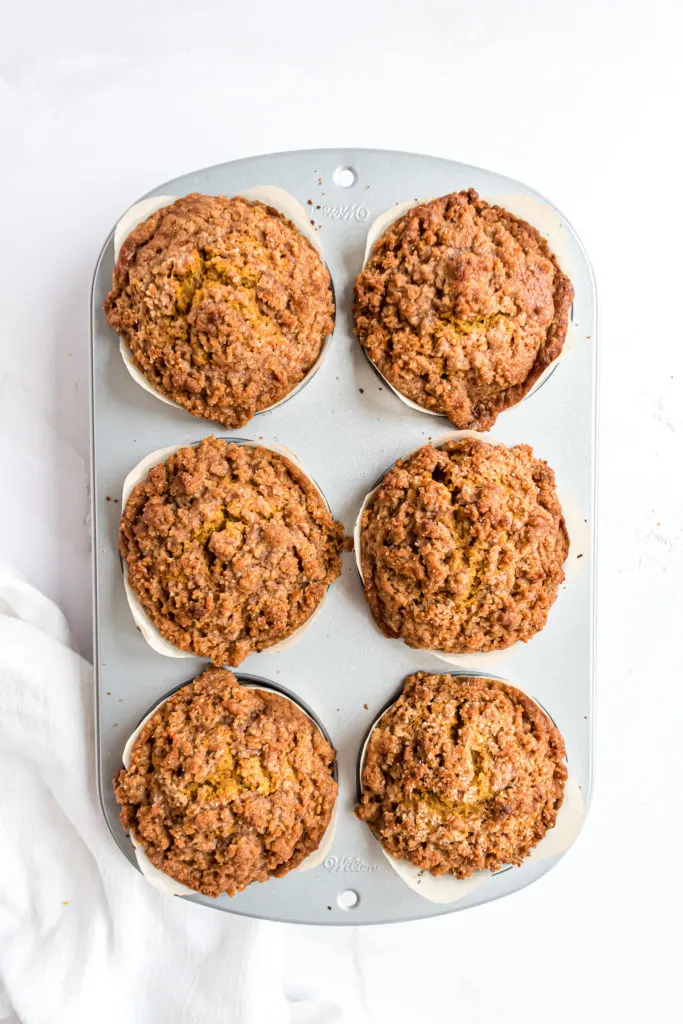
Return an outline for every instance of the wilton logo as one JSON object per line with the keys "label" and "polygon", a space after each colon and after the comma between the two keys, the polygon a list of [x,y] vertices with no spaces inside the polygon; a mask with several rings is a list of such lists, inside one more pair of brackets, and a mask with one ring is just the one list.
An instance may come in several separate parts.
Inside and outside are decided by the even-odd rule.
{"label": "wilton logo", "polygon": [[343,205],[333,204],[322,204],[320,212],[330,219],[335,220],[355,220],[359,222],[364,222],[368,220],[369,216],[369,212],[368,208],[361,204],[347,204]]}
{"label": "wilton logo", "polygon": [[331,872],[375,872],[379,870],[379,864],[371,864],[358,857],[345,857],[327,856],[323,862],[323,867]]}

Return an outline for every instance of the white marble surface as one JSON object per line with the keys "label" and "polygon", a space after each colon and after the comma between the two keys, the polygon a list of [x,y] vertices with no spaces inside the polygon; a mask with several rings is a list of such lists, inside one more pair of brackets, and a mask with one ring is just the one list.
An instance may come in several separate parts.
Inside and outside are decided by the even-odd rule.
{"label": "white marble surface", "polygon": [[0,463],[1,467],[0,554],[64,607],[82,652],[91,650],[88,518],[88,295],[93,262],[118,213],[145,190],[185,170],[257,152],[344,143],[430,152],[501,170],[554,198],[582,235],[597,272],[602,312],[601,500],[598,759],[594,802],[585,831],[564,863],[530,890],[466,914],[413,926],[327,932],[298,929],[286,935],[288,992],[329,1002],[317,1021],[567,1021],[666,1022],[677,1018],[677,933],[681,685],[675,645],[683,621],[682,344],[678,304],[681,284],[680,119],[683,84],[680,55],[683,21],[679,2],[496,0],[478,3],[391,0],[245,5],[201,1],[95,4],[84,0],[44,1],[7,8],[0,37]]}

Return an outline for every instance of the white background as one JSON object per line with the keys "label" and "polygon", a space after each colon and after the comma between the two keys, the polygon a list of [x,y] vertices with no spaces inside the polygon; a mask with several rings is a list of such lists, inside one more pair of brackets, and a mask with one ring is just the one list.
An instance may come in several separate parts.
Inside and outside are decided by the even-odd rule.
{"label": "white background", "polygon": [[328,1020],[339,1020],[333,1002],[347,1005],[346,1022],[460,1021],[667,1022],[679,1018],[679,845],[681,833],[680,743],[683,682],[676,644],[683,630],[683,394],[681,143],[683,17],[678,0],[561,0],[420,0],[329,0],[254,3],[43,0],[4,7],[0,41],[0,554],[63,606],[84,654],[90,647],[87,360],[89,284],[98,249],[121,210],[158,182],[194,168],[259,152],[338,145],[396,148],[441,155],[501,171],[546,193],[570,218],[588,248],[598,279],[602,327],[599,685],[597,775],[592,810],[583,834],[561,865],[529,890],[470,912],[437,921],[362,930],[287,930],[286,986],[291,996],[329,1000]]}

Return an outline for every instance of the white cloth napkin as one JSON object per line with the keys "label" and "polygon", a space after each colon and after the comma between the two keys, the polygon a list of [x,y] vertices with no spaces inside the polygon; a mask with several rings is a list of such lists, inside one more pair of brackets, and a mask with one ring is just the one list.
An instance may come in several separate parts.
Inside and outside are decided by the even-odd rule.
{"label": "white cloth napkin", "polygon": [[283,990],[281,974],[283,926],[257,923],[215,912],[153,890],[122,856],[108,832],[95,796],[90,666],[71,650],[68,627],[58,608],[8,569],[0,569],[0,1020],[36,1024],[212,1024],[278,1024],[292,1019]]}

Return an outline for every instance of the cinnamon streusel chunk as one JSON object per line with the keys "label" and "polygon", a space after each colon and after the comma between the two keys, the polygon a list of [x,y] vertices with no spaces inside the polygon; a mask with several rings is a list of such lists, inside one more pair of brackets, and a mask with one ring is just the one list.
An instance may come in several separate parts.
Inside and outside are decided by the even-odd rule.
{"label": "cinnamon streusel chunk", "polygon": [[481,869],[496,870],[508,864],[519,865],[554,824],[563,801],[566,774],[564,739],[545,713],[530,699],[510,685],[491,679],[417,673],[408,677],[398,701],[381,717],[369,740],[362,773],[362,796],[355,813],[370,827],[389,854],[438,875],[448,873],[462,879]]}
{"label": "cinnamon streusel chunk", "polygon": [[458,654],[503,649],[518,641],[526,641],[544,626],[564,576],[563,565],[568,552],[569,542],[552,470],[524,444],[509,448],[467,437],[435,446],[427,445],[389,470],[367,505],[361,518],[361,562],[365,594],[377,624],[387,637],[403,639],[409,646]]}
{"label": "cinnamon streusel chunk", "polygon": [[356,282],[355,329],[366,352],[383,376],[402,394],[424,408],[446,415],[458,428],[489,429],[500,412],[520,401],[563,348],[574,289],[541,234],[532,226],[498,206],[490,206],[471,189],[416,206],[390,226],[377,243]]}
{"label": "cinnamon streusel chunk", "polygon": [[195,415],[233,428],[245,425],[255,413],[278,402],[296,387],[318,359],[324,339],[333,331],[334,307],[330,276],[314,246],[278,210],[245,198],[191,194],[152,214],[125,239],[114,270],[113,286],[104,306],[110,326],[122,336],[132,355],[134,364],[154,388]]}
{"label": "cinnamon streusel chunk", "polygon": [[194,447],[183,448],[155,467],[128,497],[120,524],[119,549],[127,564],[128,582],[143,607],[165,639],[180,648],[221,664],[238,665],[251,651],[261,651],[286,638],[310,617],[341,570],[340,552],[344,544],[343,527],[334,520],[317,488],[288,458],[267,448],[238,445],[211,437]]}
{"label": "cinnamon streusel chunk", "polygon": [[121,806],[121,822],[155,867],[206,896],[233,895],[253,882],[286,875],[318,847],[330,821],[338,788],[333,776],[334,751],[310,718],[289,700],[272,692],[242,687],[231,672],[211,667],[165,702],[146,723],[133,745],[129,768],[119,771],[114,780],[115,797]]}

